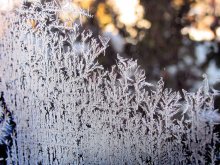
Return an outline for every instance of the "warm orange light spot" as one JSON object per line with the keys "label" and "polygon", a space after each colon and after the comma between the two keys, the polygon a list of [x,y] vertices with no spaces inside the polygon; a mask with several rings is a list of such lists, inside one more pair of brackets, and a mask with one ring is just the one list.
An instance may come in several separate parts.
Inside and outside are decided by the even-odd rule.
{"label": "warm orange light spot", "polygon": [[104,30],[105,32],[109,32],[113,34],[118,34],[119,32],[117,28],[116,28],[114,24],[111,23],[109,24],[106,26],[105,26]]}
{"label": "warm orange light spot", "polygon": [[95,0],[80,0],[76,1],[73,1],[77,3],[77,1],[80,6],[81,7],[84,9],[89,9],[94,1]]}
{"label": "warm orange light spot", "polygon": [[205,18],[202,18],[201,20],[194,24],[194,25],[197,29],[202,30],[208,28],[210,28],[211,25],[214,20],[214,17],[212,22],[211,20],[207,21],[209,20],[205,20]]}
{"label": "warm orange light spot", "polygon": [[209,5],[211,4],[206,1],[199,1],[197,2],[193,4],[192,4],[191,8],[189,12],[190,15],[201,15],[205,16],[207,12],[208,13],[211,13],[213,9],[212,6]]}
{"label": "warm orange light spot", "polygon": [[184,0],[173,0],[172,3],[172,4],[175,8],[179,8],[184,4]]}
{"label": "warm orange light spot", "polygon": [[203,23],[208,26],[211,26],[215,20],[215,18],[213,16],[209,15],[210,16],[205,16],[202,20]]}
{"label": "warm orange light spot", "polygon": [[126,29],[132,38],[136,38],[138,34],[137,30],[131,27],[127,27]]}
{"label": "warm orange light spot", "polygon": [[98,6],[98,8],[96,14],[98,20],[101,27],[103,27],[108,24],[112,22],[112,18],[110,14],[107,13],[106,5],[104,3],[100,3]]}
{"label": "warm orange light spot", "polygon": [[216,18],[218,18],[220,15],[220,0],[196,0],[191,6],[187,17],[190,22],[191,20],[191,26],[183,28],[181,32],[183,34],[189,34],[189,35],[192,40],[199,41],[209,41],[218,38],[217,32],[218,31],[213,32],[213,29],[210,27],[216,26],[217,21]]}
{"label": "warm orange light spot", "polygon": [[36,28],[37,22],[34,20],[32,19],[27,21],[28,25],[30,25],[32,28]]}
{"label": "warm orange light spot", "polygon": [[151,26],[151,22],[147,20],[141,19],[143,20],[141,20],[137,22],[137,26],[138,28],[149,29]]}

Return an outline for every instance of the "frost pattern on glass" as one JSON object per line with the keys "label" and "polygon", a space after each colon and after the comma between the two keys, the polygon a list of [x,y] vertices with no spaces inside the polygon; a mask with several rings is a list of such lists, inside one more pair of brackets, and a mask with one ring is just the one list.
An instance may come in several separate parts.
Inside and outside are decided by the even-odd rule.
{"label": "frost pattern on glass", "polygon": [[[195,93],[184,91],[183,99],[180,94],[170,89],[165,89],[163,79],[154,85],[146,81],[144,71],[138,66],[136,61],[125,59],[118,56],[117,65],[112,67],[112,71],[105,71],[96,58],[105,52],[109,40],[100,36],[96,40],[90,31],[84,31],[80,32],[79,25],[67,26],[59,20],[58,15],[62,10],[51,2],[45,5],[37,3],[28,9],[24,7],[11,15],[4,16],[0,22],[7,27],[0,41],[0,75],[1,79],[0,90],[4,92],[7,106],[13,113],[16,124],[16,136],[14,137],[11,155],[8,160],[9,163],[22,165],[29,164],[151,164],[159,165],[166,164],[213,164],[216,159],[216,151],[217,135],[213,132],[215,123],[219,122],[219,114],[214,111],[213,96],[209,91],[206,77],[202,87]],[[91,16],[85,12],[79,9],[77,14]]]}

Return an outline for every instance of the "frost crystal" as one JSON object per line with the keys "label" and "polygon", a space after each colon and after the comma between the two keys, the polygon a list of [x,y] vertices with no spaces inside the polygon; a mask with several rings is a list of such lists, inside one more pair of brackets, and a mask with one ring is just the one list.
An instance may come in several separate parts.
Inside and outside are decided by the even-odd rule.
{"label": "frost crystal", "polygon": [[[204,86],[194,93],[183,91],[184,97],[170,89],[164,89],[164,83],[161,79],[155,86],[147,82],[144,71],[138,66],[136,61],[124,59],[118,56],[117,65],[112,67],[112,71],[105,71],[97,61],[98,56],[104,53],[108,45],[108,38],[99,37],[99,40],[95,39],[90,31],[80,32],[79,25],[74,24],[70,26],[60,21],[59,16],[60,12],[65,12],[53,3],[43,4],[37,3],[28,8],[24,7],[10,15],[3,16],[1,20],[1,26],[6,26],[4,33],[0,40],[0,90],[4,92],[6,103],[13,112],[16,125],[17,136],[13,138],[13,144],[11,155],[8,159],[9,164],[75,164],[153,164],[157,165],[168,164],[215,164],[217,136],[213,131],[215,122],[219,122],[219,114],[214,111],[213,96],[208,89],[208,84],[204,81]],[[82,10],[78,10],[79,15],[91,16]]]}

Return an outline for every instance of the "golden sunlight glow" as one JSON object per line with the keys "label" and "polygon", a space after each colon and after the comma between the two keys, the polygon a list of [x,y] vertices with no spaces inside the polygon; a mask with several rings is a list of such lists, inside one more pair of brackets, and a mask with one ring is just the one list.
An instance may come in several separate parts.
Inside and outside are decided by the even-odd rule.
{"label": "golden sunlight glow", "polygon": [[108,14],[106,10],[106,4],[102,3],[101,2],[98,6],[96,14],[98,21],[101,27],[103,27],[107,25],[108,24],[112,23],[113,21],[111,15]]}
{"label": "golden sunlight glow", "polygon": [[217,29],[214,33],[212,27],[215,26],[216,22],[216,18],[218,18],[220,14],[220,0],[196,0],[196,2],[191,5],[188,15],[189,20],[192,20],[189,18],[193,18],[193,23],[188,27],[183,28],[181,32],[184,35],[188,34],[190,38],[191,39],[197,41],[208,41],[213,40],[217,38],[218,39],[219,37],[218,32],[219,30]]}
{"label": "golden sunlight glow", "polygon": [[149,29],[151,26],[151,22],[147,20],[143,20],[145,19],[138,21],[137,23],[137,27],[140,28]]}
{"label": "golden sunlight glow", "polygon": [[127,32],[131,35],[132,38],[136,38],[138,34],[137,30],[131,27],[126,27]]}
{"label": "golden sunlight glow", "polygon": [[211,8],[209,5],[207,5],[205,1],[202,1],[198,2],[192,5],[190,11],[189,10],[189,15],[203,15],[207,12],[211,12],[212,9]]}
{"label": "golden sunlight glow", "polygon": [[80,7],[82,7],[84,9],[89,9],[94,1],[95,0],[74,0],[74,3],[76,3],[80,5]]}
{"label": "golden sunlight glow", "polygon": [[188,27],[184,28],[181,31],[182,34],[184,35],[188,34],[190,38],[191,39],[197,41],[210,41],[214,39],[215,38],[215,34],[209,29],[197,29],[193,27],[189,27],[187,28]]}
{"label": "golden sunlight glow", "polygon": [[106,26],[105,26],[104,30],[105,32],[109,32],[113,34],[118,34],[119,33],[118,29],[114,26],[115,25],[111,23],[109,24]]}
{"label": "golden sunlight glow", "polygon": [[113,6],[119,15],[119,21],[120,21],[126,25],[128,25],[133,26],[140,17],[143,17],[144,11],[143,7],[139,4],[139,0],[111,0],[109,1],[113,2]]}
{"label": "golden sunlight glow", "polygon": [[184,4],[184,0],[173,0],[172,3],[172,5],[176,8],[178,8]]}

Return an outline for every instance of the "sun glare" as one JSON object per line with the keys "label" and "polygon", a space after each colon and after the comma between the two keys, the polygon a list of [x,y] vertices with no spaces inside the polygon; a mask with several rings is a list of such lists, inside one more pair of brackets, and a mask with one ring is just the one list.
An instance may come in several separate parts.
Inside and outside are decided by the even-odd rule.
{"label": "sun glare", "polygon": [[127,25],[129,25],[133,26],[139,18],[143,16],[144,12],[144,11],[143,7],[139,4],[139,0],[113,0],[114,3],[112,4],[116,7],[115,8],[119,14],[119,20],[123,23]]}

